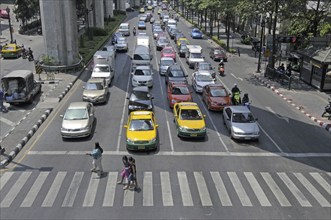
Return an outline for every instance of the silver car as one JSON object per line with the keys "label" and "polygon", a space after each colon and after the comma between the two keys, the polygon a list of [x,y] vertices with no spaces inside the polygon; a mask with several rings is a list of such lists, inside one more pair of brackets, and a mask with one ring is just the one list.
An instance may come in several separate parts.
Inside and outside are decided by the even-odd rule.
{"label": "silver car", "polygon": [[121,37],[120,36],[117,40],[117,41],[116,45],[115,43],[116,51],[123,51],[123,50],[127,52],[128,50],[128,43],[126,39],[127,38]]}
{"label": "silver car", "polygon": [[89,79],[86,84],[83,88],[83,101],[86,101],[94,103],[104,103],[107,101],[108,93],[108,87],[104,79],[96,78],[91,78],[93,79]]}
{"label": "silver car", "polygon": [[164,47],[169,46],[170,44],[169,40],[165,37],[160,37],[156,43],[157,50],[161,51]]}
{"label": "silver car", "polygon": [[214,84],[215,84],[214,80],[209,72],[194,72],[192,75],[192,86],[197,93],[202,93],[203,88],[205,85]]}
{"label": "silver car", "polygon": [[260,131],[257,123],[255,119],[250,111],[247,106],[229,106],[224,108],[223,113],[223,122],[226,126],[231,136],[231,138],[235,139],[248,140],[257,140],[259,137]]}
{"label": "silver car", "polygon": [[175,64],[175,60],[174,62],[173,58],[169,57],[163,57],[160,59],[159,70],[159,74],[161,75],[165,75],[166,72],[169,66],[171,66]]}
{"label": "silver car", "polygon": [[61,132],[62,138],[78,138],[90,136],[92,134],[92,130],[95,119],[94,108],[93,104],[89,102],[74,102],[69,105],[64,115],[60,115],[61,118],[63,118],[62,123]]}
{"label": "silver car", "polygon": [[133,87],[140,86],[148,86],[150,89],[153,85],[153,73],[150,66],[137,66],[132,74],[132,85]]}
{"label": "silver car", "polygon": [[196,63],[195,68],[198,71],[202,71],[209,72],[215,80],[216,74],[214,67],[208,62],[198,62],[200,63]]}

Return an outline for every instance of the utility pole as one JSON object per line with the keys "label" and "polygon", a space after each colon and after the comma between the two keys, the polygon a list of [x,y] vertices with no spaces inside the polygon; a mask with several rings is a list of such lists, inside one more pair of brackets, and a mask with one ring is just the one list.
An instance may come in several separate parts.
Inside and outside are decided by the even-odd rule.
{"label": "utility pole", "polygon": [[273,20],[273,38],[272,36],[273,42],[272,47],[271,58],[271,62],[270,66],[273,70],[274,69],[275,63],[276,46],[276,27],[278,15],[279,1],[280,0],[276,0],[275,3],[275,12],[274,10],[275,16]]}

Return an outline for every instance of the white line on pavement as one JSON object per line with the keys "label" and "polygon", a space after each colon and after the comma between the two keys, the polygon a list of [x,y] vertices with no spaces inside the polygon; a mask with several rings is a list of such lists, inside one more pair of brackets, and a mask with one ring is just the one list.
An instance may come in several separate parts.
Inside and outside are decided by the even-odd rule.
{"label": "white line on pavement", "polygon": [[282,116],[276,113],[275,112],[271,107],[267,106],[266,105],[266,109],[270,111],[272,113],[278,118],[284,120],[288,123],[289,123],[289,118],[288,117]]}
{"label": "white line on pavement", "polygon": [[[331,153],[289,153],[279,152],[281,153],[275,152],[260,152],[262,153],[256,152],[220,152],[214,151],[216,152],[210,151],[209,152],[203,151],[196,151],[180,152],[164,151],[160,151],[154,154],[156,156],[214,156],[243,157],[285,157],[294,158],[327,157],[331,157]],[[85,155],[87,151],[29,151],[27,155],[42,155],[40,156],[50,155],[54,156],[71,155],[75,156],[78,155]],[[122,156],[123,154],[127,154],[127,151],[104,151],[102,155],[117,155]]]}
{"label": "white line on pavement", "polygon": [[16,126],[16,123],[13,122],[3,117],[0,117],[0,121],[8,125],[13,127]]}
{"label": "white line on pavement", "polygon": [[231,75],[238,80],[243,81],[243,79],[234,75],[235,74],[231,73],[229,74]]}
{"label": "white line on pavement", "polygon": [[262,127],[259,123],[257,123],[259,127],[271,141],[277,148],[282,154],[283,152],[283,151],[279,146],[271,137]]}

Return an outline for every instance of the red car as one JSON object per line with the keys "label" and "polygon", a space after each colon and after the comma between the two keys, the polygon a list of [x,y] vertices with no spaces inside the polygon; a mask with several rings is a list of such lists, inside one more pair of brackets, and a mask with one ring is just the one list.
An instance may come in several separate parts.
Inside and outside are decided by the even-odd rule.
{"label": "red car", "polygon": [[231,99],[229,94],[225,88],[222,84],[211,84],[203,87],[202,96],[202,98],[206,105],[209,110],[220,111],[222,111],[224,107],[231,105]]}
{"label": "red car", "polygon": [[226,62],[228,58],[227,57],[226,52],[223,48],[219,47],[216,47],[211,49],[209,54],[211,59],[213,59],[215,61],[220,61],[222,58],[224,62]]}
{"label": "red car", "polygon": [[161,58],[164,57],[170,57],[174,59],[175,62],[176,60],[176,51],[171,47],[164,47],[161,52]]}
{"label": "red car", "polygon": [[7,19],[9,19],[9,15],[5,9],[0,9],[0,18]]}
{"label": "red car", "polygon": [[187,83],[183,82],[169,82],[167,88],[167,97],[169,104],[170,108],[173,108],[174,104],[180,102],[192,102],[192,98],[191,93],[188,87]]}

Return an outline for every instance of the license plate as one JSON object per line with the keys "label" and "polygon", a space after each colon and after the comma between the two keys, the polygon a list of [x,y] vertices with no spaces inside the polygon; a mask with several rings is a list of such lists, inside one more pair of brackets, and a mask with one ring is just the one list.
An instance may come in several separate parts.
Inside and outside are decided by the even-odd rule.
{"label": "license plate", "polygon": [[138,149],[145,149],[145,146],[138,146]]}
{"label": "license plate", "polygon": [[250,140],[252,138],[248,137],[243,138],[246,140]]}
{"label": "license plate", "polygon": [[195,137],[198,135],[196,134],[192,134],[189,136]]}

